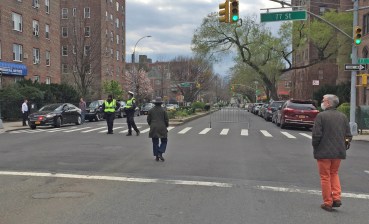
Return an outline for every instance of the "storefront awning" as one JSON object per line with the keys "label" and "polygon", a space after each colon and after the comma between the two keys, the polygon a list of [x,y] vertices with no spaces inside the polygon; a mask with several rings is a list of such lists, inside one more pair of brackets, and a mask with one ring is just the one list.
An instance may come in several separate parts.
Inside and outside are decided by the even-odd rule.
{"label": "storefront awning", "polygon": [[26,65],[22,64],[15,63],[3,62],[0,61],[0,73],[3,75],[11,75],[22,76],[26,76],[27,74],[27,69]]}

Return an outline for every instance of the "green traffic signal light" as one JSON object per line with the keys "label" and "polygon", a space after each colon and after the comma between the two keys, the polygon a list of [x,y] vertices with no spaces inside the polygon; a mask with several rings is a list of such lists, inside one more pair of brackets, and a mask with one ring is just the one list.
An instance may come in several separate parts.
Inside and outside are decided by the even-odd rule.
{"label": "green traffic signal light", "polygon": [[231,22],[234,23],[238,21],[239,19],[239,4],[238,0],[232,0],[230,6]]}
{"label": "green traffic signal light", "polygon": [[361,39],[356,39],[355,42],[355,44],[359,45],[360,43],[361,45]]}
{"label": "green traffic signal light", "polygon": [[232,21],[236,22],[237,20],[238,22],[239,16],[237,15],[233,15],[232,17]]}
{"label": "green traffic signal light", "polygon": [[362,31],[361,27],[357,26],[355,27],[354,28],[354,42],[356,45],[360,45],[362,41],[361,39],[362,35]]}

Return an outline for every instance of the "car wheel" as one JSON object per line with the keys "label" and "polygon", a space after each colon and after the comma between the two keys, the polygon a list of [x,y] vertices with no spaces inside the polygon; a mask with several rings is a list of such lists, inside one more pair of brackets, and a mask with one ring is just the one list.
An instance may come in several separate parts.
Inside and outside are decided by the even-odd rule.
{"label": "car wheel", "polygon": [[56,117],[58,118],[56,119],[54,127],[59,128],[61,127],[61,124],[62,122],[60,117]]}
{"label": "car wheel", "polygon": [[31,130],[32,129],[36,129],[36,125],[30,125]]}
{"label": "car wheel", "polygon": [[283,129],[285,128],[285,125],[282,119],[280,122],[280,128]]}
{"label": "car wheel", "polygon": [[76,125],[81,125],[82,121],[81,116],[78,116],[77,118]]}
{"label": "car wheel", "polygon": [[94,119],[89,119],[89,122],[92,122],[93,120]]}

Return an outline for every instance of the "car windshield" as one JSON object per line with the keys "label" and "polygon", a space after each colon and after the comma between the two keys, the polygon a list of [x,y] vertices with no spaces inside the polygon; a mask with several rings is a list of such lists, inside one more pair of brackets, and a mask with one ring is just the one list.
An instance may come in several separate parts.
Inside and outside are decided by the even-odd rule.
{"label": "car windshield", "polygon": [[142,106],[145,107],[150,107],[154,105],[151,103],[146,103]]}
{"label": "car windshield", "polygon": [[277,108],[283,104],[285,102],[273,102],[271,105],[271,107],[276,107]]}
{"label": "car windshield", "polygon": [[60,111],[62,109],[62,105],[58,104],[50,104],[52,105],[47,105],[41,108],[39,111]]}
{"label": "car windshield", "polygon": [[309,103],[304,104],[302,103],[293,103],[291,102],[288,106],[288,108],[299,110],[316,110],[315,106]]}
{"label": "car windshield", "polygon": [[91,108],[95,108],[99,106],[99,105],[98,101],[94,101],[90,103],[89,106]]}

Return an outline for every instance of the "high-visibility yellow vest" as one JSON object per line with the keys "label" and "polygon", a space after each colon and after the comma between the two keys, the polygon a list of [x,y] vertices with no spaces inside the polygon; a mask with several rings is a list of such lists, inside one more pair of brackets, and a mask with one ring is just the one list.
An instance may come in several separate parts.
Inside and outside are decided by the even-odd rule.
{"label": "high-visibility yellow vest", "polygon": [[129,101],[128,99],[125,107],[126,108],[132,108],[133,104],[133,103],[135,100],[135,99],[133,96]]}
{"label": "high-visibility yellow vest", "polygon": [[105,103],[105,107],[104,112],[113,112],[111,113],[115,112],[116,104],[116,100],[114,99],[113,98],[112,102],[109,103],[109,102],[105,100],[104,105]]}

